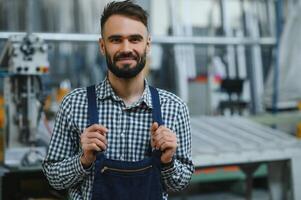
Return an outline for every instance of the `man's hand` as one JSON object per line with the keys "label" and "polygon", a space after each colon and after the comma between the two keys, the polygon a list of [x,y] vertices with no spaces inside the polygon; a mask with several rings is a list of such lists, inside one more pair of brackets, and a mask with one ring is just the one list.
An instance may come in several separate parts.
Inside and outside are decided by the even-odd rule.
{"label": "man's hand", "polygon": [[159,127],[157,122],[153,123],[150,130],[151,132],[151,144],[153,148],[159,149],[162,151],[161,162],[164,164],[170,163],[172,160],[174,154],[175,154],[177,146],[177,141],[176,134],[174,133],[169,129],[162,125]]}
{"label": "man's hand", "polygon": [[80,137],[80,143],[83,151],[83,155],[81,156],[80,160],[84,168],[88,168],[95,161],[96,157],[95,151],[96,152],[98,151],[102,151],[106,150],[107,146],[107,142],[106,135],[108,131],[108,129],[107,128],[103,126],[98,124],[94,124],[84,130]]}

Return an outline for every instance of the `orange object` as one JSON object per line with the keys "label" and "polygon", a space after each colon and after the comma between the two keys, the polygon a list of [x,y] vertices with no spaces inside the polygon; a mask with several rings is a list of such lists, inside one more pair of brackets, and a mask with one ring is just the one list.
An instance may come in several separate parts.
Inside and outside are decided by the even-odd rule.
{"label": "orange object", "polygon": [[296,137],[299,139],[301,139],[301,122],[297,124],[297,130]]}
{"label": "orange object", "polygon": [[4,141],[3,134],[5,123],[5,108],[4,99],[1,95],[0,97],[0,163],[3,164],[4,158]]}
{"label": "orange object", "polygon": [[240,171],[240,168],[237,166],[227,166],[223,167],[215,167],[200,169],[195,170],[194,174],[196,175],[203,174],[212,174],[222,170],[225,172],[235,172]]}
{"label": "orange object", "polygon": [[0,128],[4,128],[5,118],[5,110],[4,99],[1,95],[0,98]]}
{"label": "orange object", "polygon": [[240,170],[241,169],[237,166],[225,166],[227,167],[223,167],[224,171],[231,172],[235,172]]}
{"label": "orange object", "polygon": [[48,67],[43,67],[43,72],[46,73],[50,70],[49,69]]}
{"label": "orange object", "polygon": [[70,91],[69,89],[65,88],[60,88],[57,90],[56,97],[56,101],[59,103],[63,100],[64,96],[68,94]]}
{"label": "orange object", "polygon": [[211,168],[199,169],[195,170],[194,174],[196,175],[203,174],[211,174],[217,172],[217,168],[213,167]]}

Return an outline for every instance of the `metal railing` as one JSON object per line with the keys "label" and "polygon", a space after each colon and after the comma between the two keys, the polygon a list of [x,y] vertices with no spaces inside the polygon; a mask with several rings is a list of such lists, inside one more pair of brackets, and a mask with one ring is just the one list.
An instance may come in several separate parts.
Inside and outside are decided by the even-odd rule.
{"label": "metal railing", "polygon": [[[218,37],[196,36],[153,36],[152,39],[152,43],[157,44],[187,44],[210,45],[259,45],[272,46],[276,44],[276,38],[270,37],[263,37],[256,39],[245,37]],[[43,39],[47,41],[58,42],[97,42],[101,36],[98,34],[86,34],[64,33],[33,33],[39,35]],[[26,34],[26,32],[0,32],[0,40],[8,39],[7,38],[12,35]]]}

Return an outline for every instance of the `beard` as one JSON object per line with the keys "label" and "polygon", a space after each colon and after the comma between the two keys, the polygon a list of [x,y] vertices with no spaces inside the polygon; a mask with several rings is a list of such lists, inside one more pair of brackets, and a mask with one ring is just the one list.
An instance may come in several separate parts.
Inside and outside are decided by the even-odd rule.
{"label": "beard", "polygon": [[[133,52],[124,52],[118,53],[114,55],[113,59],[111,59],[110,55],[106,54],[106,60],[108,69],[116,76],[119,78],[121,78],[128,79],[133,78],[136,76],[144,69],[146,61],[146,50],[144,50],[144,52],[141,56],[137,53],[134,54]],[[132,68],[130,64],[125,64],[120,67],[119,67],[115,64],[120,60],[125,58],[129,58],[135,60],[136,60],[137,64],[134,66]]]}

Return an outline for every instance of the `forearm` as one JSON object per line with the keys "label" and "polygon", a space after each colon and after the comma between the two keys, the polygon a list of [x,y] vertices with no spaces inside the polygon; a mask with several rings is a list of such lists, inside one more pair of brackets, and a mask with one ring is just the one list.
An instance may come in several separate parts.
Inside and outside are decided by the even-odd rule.
{"label": "forearm", "polygon": [[87,169],[83,168],[80,162],[80,158],[81,154],[79,154],[72,157],[70,157],[61,161],[56,161],[58,162],[53,161],[45,160],[43,164],[43,170],[51,186],[52,186],[56,189],[60,190],[69,188],[77,184],[81,181],[88,175],[91,173],[91,168]]}
{"label": "forearm", "polygon": [[173,165],[169,166],[171,167],[162,168],[161,174],[164,185],[168,192],[169,191],[179,191],[183,189],[188,185],[192,175],[194,168],[192,164],[192,162],[185,163],[185,164],[176,159],[175,158]]}

